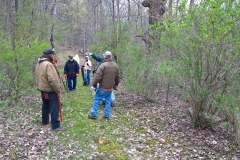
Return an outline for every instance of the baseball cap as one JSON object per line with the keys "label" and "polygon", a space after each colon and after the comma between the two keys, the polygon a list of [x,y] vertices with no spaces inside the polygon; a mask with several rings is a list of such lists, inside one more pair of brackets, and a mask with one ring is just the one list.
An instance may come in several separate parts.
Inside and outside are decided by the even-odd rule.
{"label": "baseball cap", "polygon": [[55,50],[49,49],[45,49],[43,53],[46,54],[55,54],[54,51]]}
{"label": "baseball cap", "polygon": [[105,51],[104,55],[103,53],[104,58],[111,58],[112,57],[112,53],[109,51]]}
{"label": "baseball cap", "polygon": [[67,56],[70,58],[73,58],[73,56],[71,55]]}

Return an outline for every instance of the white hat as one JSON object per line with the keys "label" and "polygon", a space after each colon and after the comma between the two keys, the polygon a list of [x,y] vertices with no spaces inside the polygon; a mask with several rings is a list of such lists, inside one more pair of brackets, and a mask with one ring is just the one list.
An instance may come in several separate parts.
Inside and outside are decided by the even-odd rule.
{"label": "white hat", "polygon": [[107,51],[103,54],[104,58],[111,58],[112,57],[112,53],[109,51]]}

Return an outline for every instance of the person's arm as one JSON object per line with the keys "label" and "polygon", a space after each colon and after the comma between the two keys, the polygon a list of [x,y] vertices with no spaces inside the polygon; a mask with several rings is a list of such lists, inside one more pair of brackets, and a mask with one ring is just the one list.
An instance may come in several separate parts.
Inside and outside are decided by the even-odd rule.
{"label": "person's arm", "polygon": [[66,61],[64,68],[64,74],[67,74],[67,63]]}
{"label": "person's arm", "polygon": [[61,92],[61,84],[57,71],[54,66],[55,65],[48,63],[50,64],[47,64],[46,68],[47,72],[47,76],[48,82],[51,87],[56,94],[60,94]]}
{"label": "person's arm", "polygon": [[98,54],[92,53],[94,54],[89,54],[93,57],[92,58],[99,62],[101,62],[105,59],[104,58],[97,55]]}
{"label": "person's arm", "polygon": [[119,70],[118,68],[117,73],[115,80],[115,84],[117,87],[120,81],[120,75]]}

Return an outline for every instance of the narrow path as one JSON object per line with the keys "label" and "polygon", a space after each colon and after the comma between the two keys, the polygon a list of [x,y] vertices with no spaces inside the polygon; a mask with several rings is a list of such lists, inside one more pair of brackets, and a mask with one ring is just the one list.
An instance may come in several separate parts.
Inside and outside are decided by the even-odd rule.
{"label": "narrow path", "polygon": [[[216,128],[216,132],[205,130],[200,130],[193,128],[186,113],[183,105],[177,98],[171,97],[171,103],[166,107],[163,102],[165,101],[164,93],[157,97],[155,102],[149,102],[146,98],[132,93],[128,91],[120,85],[115,93],[116,97],[116,105],[111,109],[112,117],[109,122],[100,117],[96,120],[91,120],[86,117],[91,110],[93,99],[88,87],[83,86],[82,78],[78,77],[77,91],[68,92],[64,91],[62,95],[63,111],[63,120],[62,125],[68,128],[63,132],[52,132],[50,125],[45,126],[41,126],[41,101],[39,92],[25,96],[21,102],[27,105],[16,108],[0,108],[0,159],[101,159],[116,160],[125,159],[138,160],[181,159],[228,159],[226,158],[236,159],[240,157],[240,152],[239,148],[232,144],[228,137],[229,135],[224,128]],[[63,66],[68,58],[69,54],[75,54],[74,52],[63,50],[59,55],[59,69],[61,74],[63,74]],[[104,106],[99,106],[99,115],[103,115]],[[81,59],[82,64],[85,59]]]}

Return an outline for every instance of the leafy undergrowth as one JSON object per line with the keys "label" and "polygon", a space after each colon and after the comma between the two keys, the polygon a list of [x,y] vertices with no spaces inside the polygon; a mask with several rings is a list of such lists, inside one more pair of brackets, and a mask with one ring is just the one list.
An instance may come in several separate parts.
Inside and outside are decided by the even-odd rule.
{"label": "leafy undergrowth", "polygon": [[[64,91],[62,95],[63,111],[63,121],[61,125],[65,126],[68,130],[61,132],[52,132],[50,125],[46,126],[40,125],[41,121],[41,100],[38,92],[23,98],[17,107],[0,108],[0,159],[78,159],[117,160],[138,160],[181,159],[236,159],[240,157],[240,151],[238,147],[232,144],[228,137],[229,135],[224,128],[215,128],[215,132],[208,130],[199,130],[192,127],[188,117],[184,111],[185,109],[183,103],[176,98],[171,97],[171,102],[168,106],[164,105],[164,94],[160,92],[155,102],[150,102],[145,98],[128,92],[120,85],[117,91],[115,91],[116,101],[114,106],[111,111],[111,119],[108,121],[102,118],[103,114],[104,106],[100,104],[99,111],[99,116],[97,120],[88,119],[87,115],[90,113],[93,100],[89,87],[82,86],[82,78],[78,77],[77,91],[68,92]],[[66,59],[67,55],[62,58]]]}

